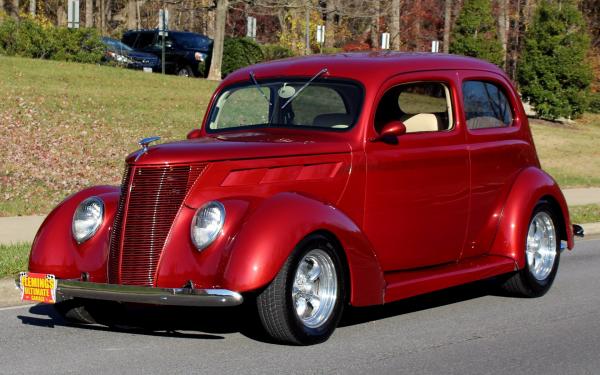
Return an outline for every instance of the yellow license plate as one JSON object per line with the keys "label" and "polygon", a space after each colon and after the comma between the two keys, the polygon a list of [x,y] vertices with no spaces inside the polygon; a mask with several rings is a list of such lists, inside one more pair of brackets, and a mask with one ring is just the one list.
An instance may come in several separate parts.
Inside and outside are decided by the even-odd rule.
{"label": "yellow license plate", "polygon": [[55,276],[51,274],[46,274],[26,272],[20,272],[20,279],[21,301],[29,301],[47,303],[56,303],[56,294],[57,284]]}

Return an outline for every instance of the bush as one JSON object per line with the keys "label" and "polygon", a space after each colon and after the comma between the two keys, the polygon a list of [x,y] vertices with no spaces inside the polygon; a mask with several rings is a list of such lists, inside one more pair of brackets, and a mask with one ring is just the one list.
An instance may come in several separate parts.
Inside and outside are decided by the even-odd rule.
{"label": "bush", "polygon": [[265,61],[269,61],[291,57],[295,56],[292,50],[286,47],[276,44],[266,44],[261,46],[262,51]]}
{"label": "bush", "polygon": [[593,113],[600,113],[600,92],[590,93],[590,98],[588,110]]}
{"label": "bush", "polygon": [[105,48],[102,42],[99,34],[95,29],[85,28],[76,29],[58,28],[54,28],[52,32],[52,38],[55,42],[55,50],[52,59],[57,60],[71,61],[85,63],[98,63],[102,58]]}
{"label": "bush", "polygon": [[260,46],[253,39],[247,38],[236,38],[226,37],[224,41],[222,68],[222,75],[225,76],[236,70],[246,66],[258,63],[264,60],[264,56]]}
{"label": "bush", "polygon": [[525,100],[530,102],[539,116],[543,118],[554,119],[561,117],[570,118],[577,118],[588,108],[588,92],[592,77],[591,69],[586,61],[586,55],[590,47],[590,42],[585,30],[585,21],[573,0],[566,0],[559,3],[544,0],[539,4],[530,27],[526,34],[525,45],[519,67],[518,76],[519,86]]}
{"label": "bush", "polygon": [[41,58],[90,63],[100,62],[104,52],[104,46],[97,31],[93,29],[71,29],[54,27],[47,20],[37,17],[25,16],[17,21],[11,18],[3,18],[0,24],[0,52],[4,54],[32,58]]}
{"label": "bush", "polygon": [[502,47],[497,37],[495,21],[492,15],[491,2],[484,0],[466,0],[453,28],[450,48],[450,52],[452,53],[484,59],[498,65],[502,64],[503,53],[502,52]]}

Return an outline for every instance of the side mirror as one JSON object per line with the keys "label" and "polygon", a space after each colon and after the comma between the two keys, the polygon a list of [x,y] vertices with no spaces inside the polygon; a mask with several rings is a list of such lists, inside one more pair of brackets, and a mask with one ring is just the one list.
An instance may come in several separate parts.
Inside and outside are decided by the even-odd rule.
{"label": "side mirror", "polygon": [[397,142],[397,137],[406,133],[407,130],[405,125],[401,121],[397,120],[392,120],[384,125],[384,126],[380,133],[369,141],[374,142],[382,141],[388,143],[393,143]]}
{"label": "side mirror", "polygon": [[199,129],[194,129],[187,134],[187,139],[191,139],[200,138],[201,134],[201,130]]}

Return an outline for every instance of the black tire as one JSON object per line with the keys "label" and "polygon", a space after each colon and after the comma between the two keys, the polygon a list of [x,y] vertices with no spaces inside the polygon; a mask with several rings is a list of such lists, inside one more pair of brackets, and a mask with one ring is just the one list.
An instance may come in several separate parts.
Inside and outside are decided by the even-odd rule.
{"label": "black tire", "polygon": [[[267,288],[258,295],[256,302],[259,315],[262,324],[268,335],[278,342],[296,345],[309,345],[319,343],[328,339],[335,329],[341,317],[346,301],[346,272],[339,254],[333,245],[324,235],[310,235],[298,244],[277,275]],[[335,302],[331,313],[319,326],[313,328],[306,326],[296,313],[292,293],[292,288],[297,269],[305,255],[314,250],[322,250],[328,255],[334,265],[337,283],[337,290]]]}
{"label": "black tire", "polygon": [[95,324],[96,320],[89,311],[84,300],[80,299],[72,299],[60,302],[53,305],[55,310],[65,321],[69,323],[84,324]]}
{"label": "black tire", "polygon": [[187,66],[178,67],[176,73],[178,76],[187,77],[194,77],[193,71],[192,71],[191,67]]}
{"label": "black tire", "polygon": [[[556,214],[548,203],[544,201],[540,201],[535,207],[528,223],[528,230],[533,220],[539,213],[544,212],[550,217],[555,230],[555,249],[556,253],[553,266],[549,274],[541,280],[534,277],[526,260],[525,267],[508,277],[500,286],[503,290],[511,295],[531,298],[543,296],[551,287],[556,276],[560,260],[560,239],[558,227],[559,223]],[[527,243],[527,233],[524,239],[524,249],[526,249]]]}

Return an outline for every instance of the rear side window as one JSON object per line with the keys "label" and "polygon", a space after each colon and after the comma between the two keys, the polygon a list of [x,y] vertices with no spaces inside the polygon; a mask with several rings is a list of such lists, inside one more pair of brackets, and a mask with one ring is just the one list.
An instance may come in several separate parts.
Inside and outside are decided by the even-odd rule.
{"label": "rear side window", "polygon": [[513,116],[508,99],[501,88],[497,85],[489,82],[477,81],[465,81],[462,86],[463,94],[465,118],[469,129],[477,129],[507,127],[512,124]]}
{"label": "rear side window", "polygon": [[395,120],[403,121],[408,133],[443,131],[451,129],[453,125],[449,88],[444,84],[437,82],[416,82],[396,86],[387,91],[380,101],[375,117],[375,130],[379,133],[388,122]]}

